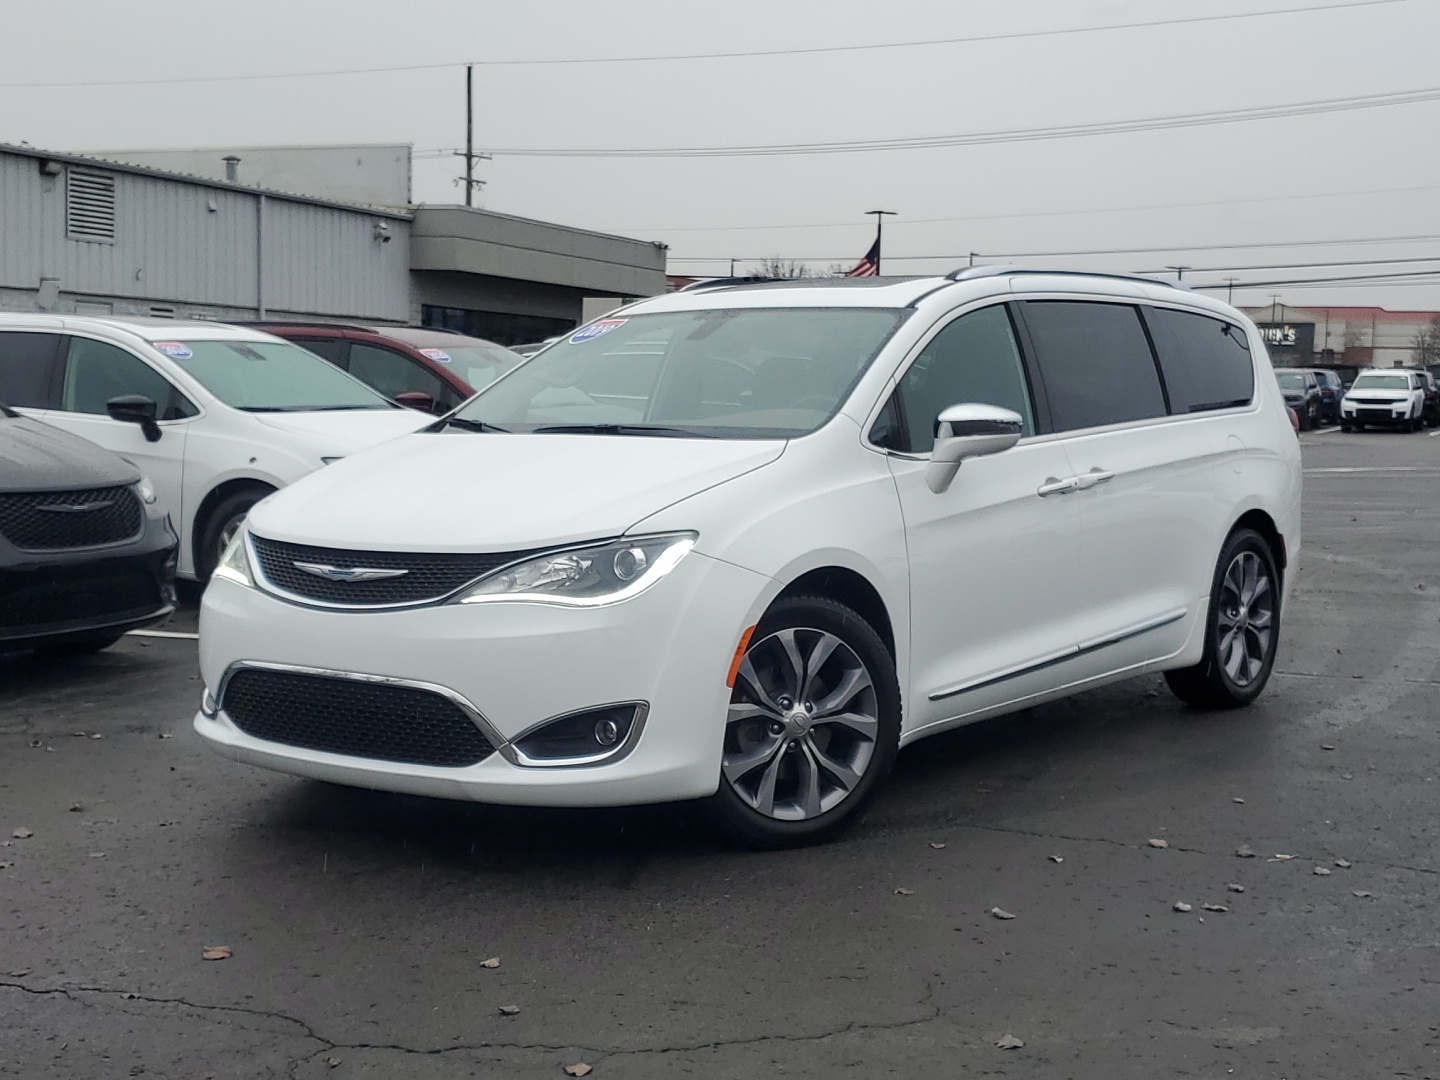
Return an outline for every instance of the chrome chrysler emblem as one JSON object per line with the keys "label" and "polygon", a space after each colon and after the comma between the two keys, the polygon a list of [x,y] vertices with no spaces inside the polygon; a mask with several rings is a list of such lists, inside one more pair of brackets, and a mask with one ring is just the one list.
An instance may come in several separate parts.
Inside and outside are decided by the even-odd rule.
{"label": "chrome chrysler emblem", "polygon": [[106,499],[79,503],[55,503],[42,505],[36,508],[43,512],[71,514],[77,514],[90,512],[102,509],[111,505],[113,500]]}
{"label": "chrome chrysler emblem", "polygon": [[359,567],[340,567],[332,565],[296,561],[291,564],[303,572],[332,581],[351,583],[395,578],[409,573],[406,569],[369,568]]}

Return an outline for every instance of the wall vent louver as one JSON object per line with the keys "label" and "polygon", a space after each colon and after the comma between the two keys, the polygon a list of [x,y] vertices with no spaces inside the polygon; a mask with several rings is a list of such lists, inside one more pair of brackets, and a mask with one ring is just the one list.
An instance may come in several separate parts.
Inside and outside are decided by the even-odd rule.
{"label": "wall vent louver", "polygon": [[67,173],[66,198],[66,236],[75,240],[113,243],[115,238],[115,180],[113,176],[70,169]]}

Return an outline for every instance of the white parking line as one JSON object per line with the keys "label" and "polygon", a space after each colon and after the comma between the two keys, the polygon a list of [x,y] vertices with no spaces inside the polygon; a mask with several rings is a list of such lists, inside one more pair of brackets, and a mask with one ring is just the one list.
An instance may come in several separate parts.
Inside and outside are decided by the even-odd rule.
{"label": "white parking line", "polygon": [[1389,473],[1422,471],[1427,472],[1435,471],[1437,467],[1431,466],[1359,466],[1355,467],[1333,467],[1304,469],[1306,475],[1316,474]]}
{"label": "white parking line", "polygon": [[129,636],[135,636],[185,640],[198,640],[198,633],[192,632],[182,632],[139,629],[127,632]]}

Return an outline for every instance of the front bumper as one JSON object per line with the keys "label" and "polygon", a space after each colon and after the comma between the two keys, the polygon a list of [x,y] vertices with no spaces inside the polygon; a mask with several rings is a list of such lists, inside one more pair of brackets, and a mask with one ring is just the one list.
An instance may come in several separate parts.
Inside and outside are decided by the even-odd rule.
{"label": "front bumper", "polygon": [[1393,405],[1361,404],[1346,401],[1341,404],[1341,419],[1349,422],[1383,424],[1405,424],[1412,418],[1412,409],[1409,402],[1404,402]]}
{"label": "front bumper", "polygon": [[[693,552],[646,592],[620,603],[588,609],[527,602],[446,605],[379,612],[316,610],[223,580],[212,580],[201,607],[200,663],[208,701],[194,719],[195,729],[213,750],[233,760],[337,783],[423,795],[517,805],[596,806],[672,801],[707,796],[716,790],[729,691],[724,682],[740,635],[758,614],[770,579]],[[261,739],[241,729],[212,696],[237,665],[258,663],[308,671],[351,674],[440,689],[472,710],[498,750],[473,766],[441,767],[342,755]],[[511,742],[544,720],[614,702],[642,702],[648,707],[644,727],[628,752],[600,764],[578,767],[526,766],[509,751]]]}
{"label": "front bumper", "polygon": [[167,515],[156,513],[148,516],[145,531],[132,541],[86,550],[25,553],[0,540],[0,650],[16,650],[62,644],[110,633],[117,634],[161,620],[175,611],[174,577],[177,540]]}

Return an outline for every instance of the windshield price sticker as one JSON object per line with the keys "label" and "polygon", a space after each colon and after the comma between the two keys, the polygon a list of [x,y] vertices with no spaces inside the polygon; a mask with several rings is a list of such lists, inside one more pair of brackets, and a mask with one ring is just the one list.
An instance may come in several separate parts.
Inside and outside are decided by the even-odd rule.
{"label": "windshield price sticker", "polygon": [[451,363],[452,357],[446,351],[436,348],[426,348],[420,350],[421,354],[428,358],[441,363]]}
{"label": "windshield price sticker", "polygon": [[155,342],[154,347],[163,354],[171,358],[179,360],[191,359],[194,355],[192,349],[182,342]]}
{"label": "windshield price sticker", "polygon": [[568,341],[573,344],[582,343],[604,335],[624,325],[629,320],[624,318],[612,318],[610,319],[602,319],[588,325],[571,336]]}

